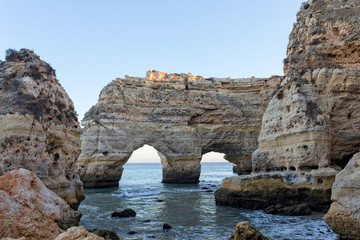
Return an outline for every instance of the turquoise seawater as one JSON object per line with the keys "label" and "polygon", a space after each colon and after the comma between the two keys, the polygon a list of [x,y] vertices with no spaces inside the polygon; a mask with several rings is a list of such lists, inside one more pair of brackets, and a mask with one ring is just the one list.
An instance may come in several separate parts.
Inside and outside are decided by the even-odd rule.
{"label": "turquoise seawater", "polygon": [[[123,175],[118,188],[90,189],[85,190],[86,199],[81,204],[79,209],[83,214],[80,224],[88,229],[99,228],[115,230],[121,239],[186,239],[193,240],[228,239],[238,222],[247,221],[262,232],[265,236],[275,240],[281,239],[318,240],[324,239],[329,240],[336,239],[337,235],[332,232],[324,221],[322,213],[314,213],[310,216],[293,217],[264,214],[261,210],[250,210],[216,205],[213,192],[219,188],[223,178],[236,175],[232,173],[232,165],[228,163],[202,163],[201,175],[199,184],[184,185],[172,184],[162,184],[162,165],[158,163],[126,163]],[[126,208],[133,208],[137,214],[135,218],[112,218],[111,214],[115,211],[120,211]],[[164,223],[170,224],[173,228],[164,232],[162,228]],[[127,234],[131,231],[136,231],[133,235]]]}

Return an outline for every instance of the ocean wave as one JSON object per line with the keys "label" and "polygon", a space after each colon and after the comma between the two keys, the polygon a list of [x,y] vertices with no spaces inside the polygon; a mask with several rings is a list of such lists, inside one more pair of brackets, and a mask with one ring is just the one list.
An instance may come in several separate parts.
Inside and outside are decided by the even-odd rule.
{"label": "ocean wave", "polygon": [[129,198],[140,197],[155,196],[159,195],[164,192],[163,191],[155,190],[139,191],[133,192],[135,191],[129,192],[125,190],[123,190],[119,193],[112,193],[111,195],[118,198]]}

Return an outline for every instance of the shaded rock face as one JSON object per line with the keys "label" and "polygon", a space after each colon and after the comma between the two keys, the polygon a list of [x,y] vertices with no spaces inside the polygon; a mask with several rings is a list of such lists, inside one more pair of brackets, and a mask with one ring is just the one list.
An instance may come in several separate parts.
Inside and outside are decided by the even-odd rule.
{"label": "shaded rock face", "polygon": [[354,156],[343,170],[337,174],[332,190],[332,198],[333,202],[329,211],[325,216],[325,220],[332,230],[338,234],[340,239],[360,239],[360,153],[354,154]]}
{"label": "shaded rock face", "polygon": [[207,79],[189,74],[169,74],[150,70],[145,78],[127,77],[113,81],[101,91],[98,103],[86,113],[82,123],[86,127],[82,137],[82,151],[77,163],[77,168],[85,187],[94,187],[117,186],[122,173],[123,166],[129,158],[133,151],[147,143],[157,149],[163,165],[163,183],[191,183],[198,182],[200,171],[200,162],[202,155],[211,151],[225,153],[225,159],[237,164],[238,173],[251,172],[251,154],[257,147],[257,139],[260,131],[261,119],[270,98],[281,78],[277,77],[266,79],[229,79],[211,78]]}
{"label": "shaded rock face", "polygon": [[[284,67],[286,76],[275,95],[271,100],[263,116],[258,149],[252,154],[252,162],[253,172],[258,173],[264,178],[270,178],[273,171],[281,175],[284,183],[289,182],[289,186],[283,189],[285,194],[291,188],[307,189],[312,199],[310,205],[316,206],[317,201],[319,206],[323,206],[324,198],[330,199],[331,186],[337,172],[345,166],[353,154],[357,152],[360,146],[360,50],[359,46],[360,16],[360,2],[356,0],[341,1],[337,0],[316,0],[303,4],[297,16],[297,23],[290,35],[287,56]],[[239,178],[235,185],[242,185],[241,181],[246,181],[248,185],[262,186],[261,180],[251,177],[245,180]],[[227,193],[219,194],[219,202],[225,203]],[[240,197],[234,202],[242,202],[244,198]],[[319,195],[318,190],[324,191],[324,195]],[[299,176],[290,181],[294,175]],[[261,187],[255,190],[261,192]],[[231,188],[226,190],[231,193]],[[330,168],[338,170],[328,170]]]}
{"label": "shaded rock face", "polygon": [[48,189],[40,179],[34,173],[22,168],[10,172],[0,177],[0,238],[5,237],[16,238],[25,237],[28,239],[53,239],[62,232],[61,228],[65,229],[71,226],[77,225],[80,220],[81,214],[71,208],[65,201],[52,191]]}
{"label": "shaded rock face", "polygon": [[25,168],[32,171],[45,183],[47,187],[54,191],[75,209],[83,198],[81,181],[75,174],[75,162],[80,152],[80,128],[72,102],[63,88],[56,79],[54,70],[50,65],[43,61],[32,51],[25,49],[18,51],[8,49],[6,60],[0,64],[0,176],[14,169]]}
{"label": "shaded rock face", "polygon": [[263,235],[259,230],[252,226],[247,222],[239,222],[236,226],[236,227],[229,240],[268,240],[268,238]]}

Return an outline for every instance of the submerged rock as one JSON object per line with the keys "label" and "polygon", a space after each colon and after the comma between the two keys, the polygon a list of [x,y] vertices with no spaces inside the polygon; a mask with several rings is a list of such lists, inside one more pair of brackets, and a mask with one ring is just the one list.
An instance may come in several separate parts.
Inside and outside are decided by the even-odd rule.
{"label": "submerged rock", "polygon": [[46,187],[42,181],[33,173],[24,169],[18,169],[10,172],[0,177],[0,237],[10,237],[15,238],[24,237],[32,239],[53,239],[62,232],[61,228],[65,229],[71,226],[77,225],[81,217],[81,213],[75,211],[62,199]]}
{"label": "submerged rock", "polygon": [[251,169],[251,154],[257,147],[257,140],[261,125],[261,119],[272,93],[282,77],[237,79],[225,78],[207,78],[199,77],[189,74],[171,74],[155,71],[148,71],[146,77],[128,77],[116,79],[103,88],[100,94],[98,103],[85,114],[82,124],[85,128],[82,137],[82,151],[77,164],[77,168],[85,187],[102,187],[117,186],[123,170],[123,166],[131,156],[132,152],[146,144],[150,144],[158,151],[163,167],[163,183],[199,183],[200,167],[200,161],[203,154],[212,151],[225,153],[225,159],[238,165],[239,174],[249,173]]}
{"label": "submerged rock", "polygon": [[290,216],[296,216],[311,215],[312,212],[310,208],[307,204],[301,204],[289,206],[284,205],[280,203],[278,204],[272,205],[263,210],[265,211],[264,212],[268,214],[276,214]]}
{"label": "submerged rock", "polygon": [[262,234],[259,230],[254,227],[253,227],[247,222],[239,222],[236,226],[236,227],[229,240],[268,240],[268,238],[263,235]]}
{"label": "submerged rock", "polygon": [[89,232],[82,226],[78,227],[72,227],[70,228],[65,232],[56,237],[54,240],[104,240],[104,238],[100,237],[97,235]]}
{"label": "submerged rock", "polygon": [[136,212],[132,209],[128,208],[130,209],[126,209],[119,212],[114,212],[112,213],[112,217],[126,218],[127,217],[136,217]]}
{"label": "submerged rock", "polygon": [[82,183],[75,173],[75,163],[80,153],[80,136],[81,130],[72,101],[56,78],[54,69],[31,50],[21,49],[20,51],[8,50],[6,60],[0,64],[0,176],[15,169],[24,168],[32,171],[44,182],[47,187],[56,193],[75,209],[84,198],[82,191]]}
{"label": "submerged rock", "polygon": [[324,218],[326,223],[330,226],[333,231],[339,235],[340,239],[347,239],[351,240],[360,239],[360,153],[354,154],[354,156],[343,170],[336,175],[336,179],[332,189],[332,198],[333,202],[330,209]]}

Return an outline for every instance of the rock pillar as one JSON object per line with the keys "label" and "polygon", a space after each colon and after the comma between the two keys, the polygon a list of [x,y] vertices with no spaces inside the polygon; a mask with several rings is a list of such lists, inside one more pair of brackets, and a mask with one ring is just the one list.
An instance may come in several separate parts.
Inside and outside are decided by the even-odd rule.
{"label": "rock pillar", "polygon": [[196,160],[176,161],[169,161],[164,164],[163,165],[163,175],[162,182],[165,183],[198,183],[199,181],[200,174],[201,168],[200,163],[200,159],[194,159]]}

